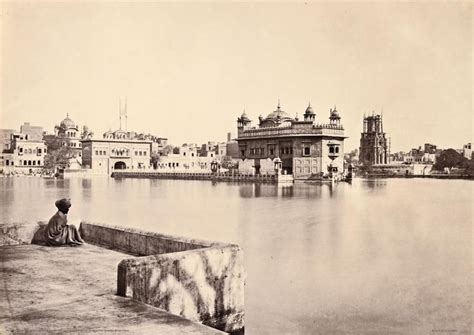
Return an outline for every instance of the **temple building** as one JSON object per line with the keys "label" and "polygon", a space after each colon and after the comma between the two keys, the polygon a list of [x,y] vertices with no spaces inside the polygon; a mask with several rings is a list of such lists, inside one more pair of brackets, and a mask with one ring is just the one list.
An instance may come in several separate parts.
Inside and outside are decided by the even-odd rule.
{"label": "temple building", "polygon": [[374,114],[370,116],[364,116],[363,125],[363,131],[361,134],[360,145],[359,162],[362,164],[369,164],[373,165],[384,164],[389,164],[390,160],[390,147],[389,140],[383,130],[383,116]]}
{"label": "temple building", "polygon": [[310,103],[304,112],[302,120],[297,117],[292,118],[282,109],[279,102],[277,108],[266,117],[260,116],[258,127],[252,127],[250,120],[245,112],[237,119],[237,126],[238,134],[237,138],[239,154],[239,172],[250,174],[275,174],[275,160],[281,160],[283,174],[293,174],[294,179],[304,179],[327,176],[334,173],[339,174],[343,173],[344,142],[345,136],[339,113],[336,108],[330,109],[328,122],[321,121],[317,122],[316,114]]}
{"label": "temple building", "polygon": [[127,169],[139,169],[150,168],[150,161],[152,149],[152,140],[139,140],[134,132],[126,132],[120,129],[114,132],[110,131],[104,133],[102,139],[86,139],[82,140],[82,159],[83,167],[92,169],[93,173],[98,174],[111,174],[114,170]]}
{"label": "temple building", "polygon": [[57,124],[54,129],[55,136],[60,137],[60,146],[67,146],[71,149],[73,153],[73,157],[69,160],[70,168],[79,168],[82,164],[82,151],[81,136],[80,132],[79,127],[73,120],[69,118],[69,114],[67,112],[66,118],[61,121],[59,127]]}
{"label": "temple building", "polygon": [[[151,158],[153,154],[161,155],[161,153],[167,144],[167,139],[149,134],[135,132],[127,130],[127,101],[124,105],[120,100],[119,107],[119,120],[120,124],[119,129],[114,131],[110,130],[102,134],[102,139],[88,138],[82,140],[82,158],[83,168],[89,168],[93,174],[110,174],[116,170],[133,170],[152,169]],[[125,124],[125,131],[122,127],[122,118],[124,118]]]}

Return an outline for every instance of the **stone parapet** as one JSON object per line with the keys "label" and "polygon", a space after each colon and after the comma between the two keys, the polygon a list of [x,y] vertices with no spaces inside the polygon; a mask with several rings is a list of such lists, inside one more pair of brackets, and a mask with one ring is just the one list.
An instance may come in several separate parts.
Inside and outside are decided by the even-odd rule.
{"label": "stone parapet", "polygon": [[0,224],[0,246],[5,245],[13,245],[22,244],[39,243],[44,242],[43,231],[44,233],[44,228],[47,223],[42,221],[36,222],[38,224],[21,222],[12,223]]}
{"label": "stone parapet", "polygon": [[131,228],[119,227],[109,225],[85,222],[81,222],[80,229],[81,236],[88,242],[97,245],[136,256],[145,256],[183,251],[214,246],[223,246],[224,244],[217,242],[212,242],[193,239],[189,239],[139,230]]}
{"label": "stone parapet", "polygon": [[149,304],[185,318],[217,329],[236,334],[244,332],[244,293],[245,275],[243,267],[243,251],[238,245],[190,239],[112,226],[82,222],[80,229],[83,238],[88,242],[134,255],[146,256],[123,259],[118,266],[117,285],[117,294],[121,296],[129,296],[136,300]]}

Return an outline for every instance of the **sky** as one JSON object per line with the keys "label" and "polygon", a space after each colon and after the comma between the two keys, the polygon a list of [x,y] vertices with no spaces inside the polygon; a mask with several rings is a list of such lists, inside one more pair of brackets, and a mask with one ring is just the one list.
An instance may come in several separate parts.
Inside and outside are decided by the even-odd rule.
{"label": "sky", "polygon": [[245,110],[256,126],[259,114],[265,116],[275,110],[279,98],[283,109],[291,116],[302,115],[310,101],[319,123],[327,122],[330,108],[337,106],[347,135],[345,151],[358,148],[364,113],[383,113],[384,128],[391,140],[393,152],[433,143],[442,148],[458,148],[473,140],[472,83],[473,10],[471,2],[392,2],[335,2],[225,3],[221,2],[141,3],[76,1],[72,2],[0,2],[1,37],[0,80],[0,128],[18,128],[24,122],[43,126],[49,133],[68,114],[76,123],[88,125],[97,135],[119,128],[119,98],[128,100],[128,130],[151,133],[168,139],[173,144],[225,141],[227,132],[236,133],[236,119]]}

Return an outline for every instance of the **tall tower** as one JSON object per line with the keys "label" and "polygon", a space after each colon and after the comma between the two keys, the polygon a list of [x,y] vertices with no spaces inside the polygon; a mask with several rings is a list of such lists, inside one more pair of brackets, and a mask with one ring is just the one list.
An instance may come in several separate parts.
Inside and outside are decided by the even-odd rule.
{"label": "tall tower", "polygon": [[385,132],[383,130],[383,120],[381,115],[375,115],[374,113],[370,116],[364,116],[363,123],[363,131],[361,134],[360,144],[359,161],[360,163],[371,164],[388,164],[390,160],[389,156],[390,154],[390,144]]}

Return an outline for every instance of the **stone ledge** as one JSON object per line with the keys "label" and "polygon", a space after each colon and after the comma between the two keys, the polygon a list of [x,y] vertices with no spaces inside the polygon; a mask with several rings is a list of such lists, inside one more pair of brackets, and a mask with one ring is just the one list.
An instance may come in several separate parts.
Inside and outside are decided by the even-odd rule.
{"label": "stone ledge", "polygon": [[118,267],[117,278],[117,294],[121,296],[130,296],[134,299],[186,318],[220,330],[237,334],[244,331],[244,291],[245,275],[243,267],[243,251],[238,245],[190,239],[126,228],[82,222],[80,226],[81,234],[86,241],[104,247],[132,255],[145,256],[128,258],[121,261]]}
{"label": "stone ledge", "polygon": [[7,245],[29,244],[31,243],[40,244],[44,243],[44,238],[43,236],[44,228],[48,222],[40,221],[35,224],[33,223],[19,222],[0,224],[0,246]]}
{"label": "stone ledge", "polygon": [[223,332],[183,318],[130,298],[115,295],[116,265],[124,258],[124,254],[89,244],[78,247],[52,247],[29,244],[0,247],[0,276],[3,280],[0,292],[0,334],[22,334],[26,335],[55,334],[101,334],[128,335],[132,334],[151,335],[161,334],[172,335],[217,335]]}

